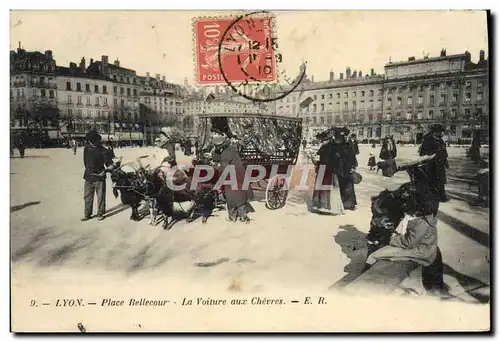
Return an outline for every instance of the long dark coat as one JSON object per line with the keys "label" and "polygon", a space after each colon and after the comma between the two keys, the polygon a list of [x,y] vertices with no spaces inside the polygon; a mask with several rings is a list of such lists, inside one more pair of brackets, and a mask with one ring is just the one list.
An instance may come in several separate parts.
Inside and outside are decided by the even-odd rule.
{"label": "long dark coat", "polygon": [[354,186],[354,181],[351,172],[351,170],[355,169],[357,164],[355,151],[349,142],[341,144],[335,144],[332,150],[333,155],[332,158],[332,167],[338,179],[342,201],[346,209],[352,208],[357,205],[357,201]]}
{"label": "long dark coat", "polygon": [[448,155],[447,151],[446,144],[441,138],[435,138],[433,135],[429,134],[423,138],[422,143],[419,149],[419,156],[428,156],[436,154],[434,160],[428,164],[426,170],[430,179],[432,184],[433,181],[440,183],[446,183],[446,169],[448,166]]}
{"label": "long dark coat", "polygon": [[[383,160],[394,159],[397,157],[397,148],[394,139],[390,138],[391,139],[384,138],[383,143],[382,141],[381,151],[379,157],[379,158]],[[392,150],[389,150],[388,144],[389,140],[392,142],[392,146],[393,146]]]}
{"label": "long dark coat", "polygon": [[[229,208],[236,208],[248,203],[254,196],[252,189],[244,190],[242,189],[245,173],[245,167],[241,159],[236,147],[228,142],[214,151],[214,160],[219,162],[221,165],[220,172],[222,173],[225,168],[230,165],[233,165],[236,171],[237,183],[237,189],[232,189],[231,185],[227,184],[222,186],[226,199]],[[229,174],[233,176],[233,173]]]}

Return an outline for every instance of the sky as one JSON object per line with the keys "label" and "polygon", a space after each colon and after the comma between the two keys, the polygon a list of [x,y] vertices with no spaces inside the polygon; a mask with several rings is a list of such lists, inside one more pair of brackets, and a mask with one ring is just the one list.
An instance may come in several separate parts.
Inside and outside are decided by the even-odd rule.
{"label": "sky", "polygon": [[[283,57],[283,70],[292,80],[298,75],[301,62],[307,60],[307,75],[317,81],[328,80],[330,70],[334,72],[337,79],[347,66],[366,75],[373,67],[377,73],[383,73],[383,68],[390,58],[393,62],[407,60],[411,55],[421,59],[425,53],[436,57],[444,47],[448,55],[470,51],[473,61],[477,61],[481,49],[488,53],[488,42],[486,12],[480,11],[276,11],[278,44]],[[19,40],[24,50],[52,50],[58,65],[68,66],[70,62],[78,63],[84,56],[88,64],[89,59],[100,60],[101,55],[108,55],[110,63],[118,58],[121,66],[136,70],[138,74],[165,75],[168,81],[182,84],[187,76],[190,84],[195,86],[192,17],[226,15],[232,13],[220,11],[11,11],[11,37],[10,50],[17,49]]]}

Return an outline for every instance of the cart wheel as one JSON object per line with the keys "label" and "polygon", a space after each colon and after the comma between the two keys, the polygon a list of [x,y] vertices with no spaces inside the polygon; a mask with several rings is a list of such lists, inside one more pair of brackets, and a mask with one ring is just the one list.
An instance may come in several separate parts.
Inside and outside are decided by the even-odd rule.
{"label": "cart wheel", "polygon": [[286,203],[286,199],[288,194],[288,190],[284,189],[286,179],[279,175],[275,175],[274,177],[269,180],[267,184],[265,196],[266,202],[266,207],[271,210],[281,209]]}

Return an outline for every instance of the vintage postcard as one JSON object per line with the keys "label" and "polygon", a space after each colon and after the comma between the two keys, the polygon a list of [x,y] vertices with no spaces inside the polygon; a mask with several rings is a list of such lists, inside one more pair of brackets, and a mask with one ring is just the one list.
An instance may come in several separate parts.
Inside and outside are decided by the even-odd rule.
{"label": "vintage postcard", "polygon": [[489,171],[491,55],[488,43],[489,11],[254,11],[10,11],[10,200],[11,330],[17,332],[438,332],[490,332],[490,194]]}

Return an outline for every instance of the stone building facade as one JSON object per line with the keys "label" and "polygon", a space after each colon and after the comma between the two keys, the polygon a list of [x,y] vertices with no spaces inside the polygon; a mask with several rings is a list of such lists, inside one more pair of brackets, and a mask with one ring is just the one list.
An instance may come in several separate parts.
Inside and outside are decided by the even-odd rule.
{"label": "stone building facade", "polygon": [[362,140],[379,139],[388,134],[393,135],[395,139],[406,142],[419,141],[430,124],[441,123],[447,128],[446,139],[453,141],[472,139],[472,129],[481,129],[486,132],[489,119],[489,78],[488,63],[483,51],[480,52],[478,64],[471,62],[471,54],[467,53],[447,56],[444,49],[439,57],[418,59],[410,57],[409,61],[385,64],[385,75],[377,75],[372,68],[369,75],[347,68],[345,74],[341,73],[337,80],[332,71],[327,82],[315,82],[307,79],[300,88],[275,103],[277,115],[296,115],[304,119],[304,130],[306,139],[314,139],[314,135],[332,125],[348,126]]}

